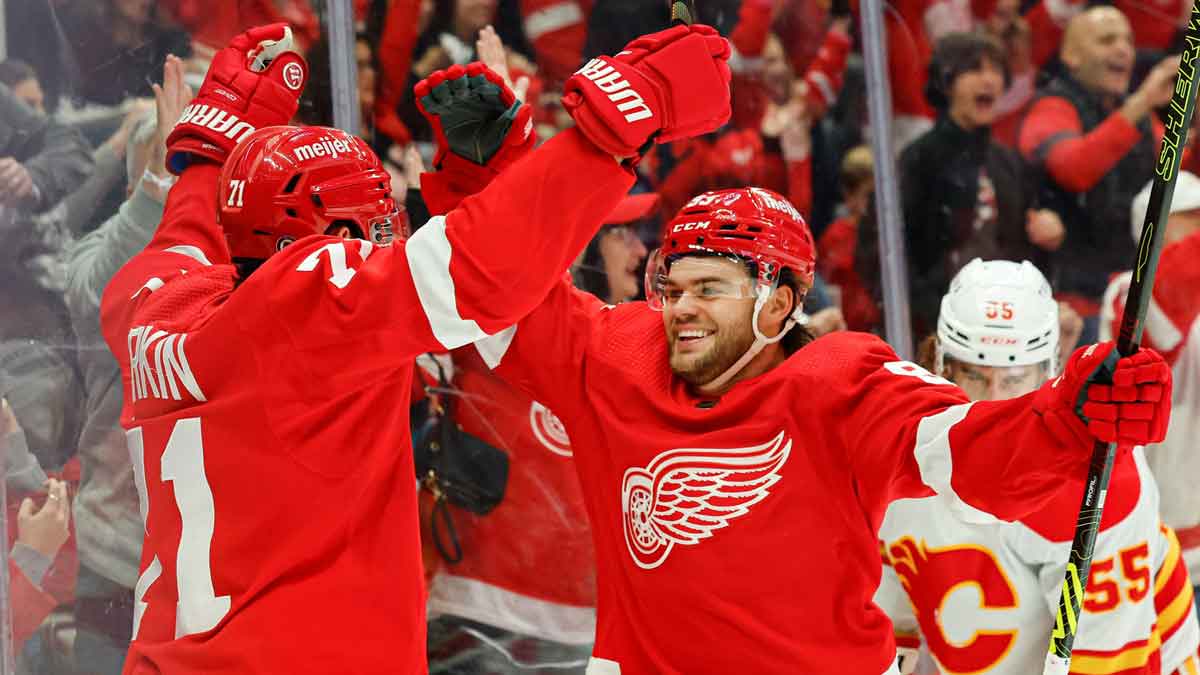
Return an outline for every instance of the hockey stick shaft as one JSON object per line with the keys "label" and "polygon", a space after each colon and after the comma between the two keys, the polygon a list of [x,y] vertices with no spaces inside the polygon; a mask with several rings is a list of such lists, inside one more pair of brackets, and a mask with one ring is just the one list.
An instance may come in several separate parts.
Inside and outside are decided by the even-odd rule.
{"label": "hockey stick shaft", "polygon": [[693,0],[674,0],[671,4],[671,25],[683,24],[684,25],[690,25],[694,23],[697,17]]}
{"label": "hockey stick shaft", "polygon": [[[1166,127],[1160,148],[1148,206],[1137,246],[1128,293],[1120,325],[1117,347],[1120,356],[1127,356],[1137,352],[1140,346],[1145,318],[1151,299],[1157,267],[1163,244],[1163,234],[1168,218],[1183,151],[1196,103],[1197,67],[1200,63],[1200,4],[1194,0],[1184,39],[1185,47],[1180,61],[1173,97],[1168,105]],[[1094,447],[1067,566],[1045,668],[1044,675],[1068,675],[1083,595],[1086,586],[1117,445],[1097,441]]]}

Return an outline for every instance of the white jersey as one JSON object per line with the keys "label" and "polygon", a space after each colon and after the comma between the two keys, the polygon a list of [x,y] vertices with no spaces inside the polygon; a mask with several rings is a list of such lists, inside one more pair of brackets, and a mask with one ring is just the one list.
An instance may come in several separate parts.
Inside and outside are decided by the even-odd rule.
{"label": "white jersey", "polygon": [[[911,645],[918,632],[942,673],[988,673],[992,675],[1028,675],[1042,672],[1080,500],[1079,490],[1063,489],[1062,497],[1020,522],[967,523],[946,508],[937,497],[899,500],[889,507],[880,532],[885,569],[875,600],[894,621],[899,643]],[[1098,536],[1072,660],[1072,673],[1108,673],[1157,675],[1195,668],[1200,631],[1192,606],[1192,591],[1172,532],[1159,524],[1157,490],[1140,449],[1117,460],[1101,529]]]}
{"label": "white jersey", "polygon": [[[1147,448],[1147,459],[1160,487],[1163,521],[1176,530],[1182,545],[1183,555],[1193,579],[1200,579],[1200,488],[1200,448],[1197,441],[1200,437],[1200,268],[1195,262],[1200,255],[1200,232],[1166,246],[1161,257],[1152,298],[1144,325],[1143,344],[1159,351],[1173,367],[1172,416],[1165,441]],[[1129,284],[1130,273],[1126,272],[1113,279],[1105,293],[1100,324],[1102,339],[1109,339],[1116,334]]]}

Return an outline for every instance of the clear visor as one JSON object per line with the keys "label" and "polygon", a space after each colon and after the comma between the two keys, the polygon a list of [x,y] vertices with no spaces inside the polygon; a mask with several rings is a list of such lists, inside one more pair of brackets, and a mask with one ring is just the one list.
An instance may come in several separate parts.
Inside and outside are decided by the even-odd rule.
{"label": "clear visor", "polygon": [[737,256],[718,254],[696,254],[674,257],[664,255],[660,248],[651,253],[647,262],[644,287],[647,302],[651,308],[661,311],[666,307],[689,301],[705,304],[729,300],[752,300],[756,298],[755,284],[748,273],[745,261]]}
{"label": "clear visor", "polygon": [[1008,366],[989,366],[966,363],[947,356],[944,365],[944,376],[963,389],[972,401],[999,400],[1014,398],[1028,394],[1042,386],[1051,376],[1049,361],[1026,365]]}

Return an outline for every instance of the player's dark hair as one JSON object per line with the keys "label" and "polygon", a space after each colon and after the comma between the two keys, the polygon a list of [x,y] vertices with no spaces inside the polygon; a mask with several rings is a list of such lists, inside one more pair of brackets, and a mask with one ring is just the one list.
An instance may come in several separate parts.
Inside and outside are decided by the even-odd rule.
{"label": "player's dark hair", "polygon": [[[780,342],[782,348],[788,357],[815,339],[814,335],[804,325],[795,325],[786,333]],[[797,303],[803,303],[803,295],[800,286],[791,269],[786,268],[780,273],[779,286],[789,286],[793,292],[793,304],[792,311],[794,311]]]}
{"label": "player's dark hair", "polygon": [[1011,76],[1003,46],[993,37],[979,33],[951,33],[940,39],[935,46],[928,68],[928,76],[924,92],[926,99],[931,106],[943,113],[948,109],[953,82],[962,74],[982,67],[985,58],[1003,70],[1005,88],[1010,84]]}

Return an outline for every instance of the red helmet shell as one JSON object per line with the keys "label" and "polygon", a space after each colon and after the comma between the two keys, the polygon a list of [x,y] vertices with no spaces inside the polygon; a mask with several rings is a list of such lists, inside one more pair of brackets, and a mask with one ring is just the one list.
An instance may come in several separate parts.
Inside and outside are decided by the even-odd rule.
{"label": "red helmet shell", "polygon": [[224,165],[219,186],[219,218],[234,258],[266,259],[291,242],[315,234],[323,234],[334,223],[353,223],[360,235],[377,245],[390,245],[394,234],[401,237],[406,230],[404,219],[391,196],[390,177],[373,151],[359,138],[336,128],[279,126],[257,130],[237,146]]}
{"label": "red helmet shell", "polygon": [[811,232],[802,216],[785,198],[772,191],[760,188],[741,188],[706,192],[692,199],[664,226],[660,254],[665,259],[691,253],[707,253],[730,254],[747,258],[757,263],[759,280],[768,283],[776,282],[782,269],[790,269],[797,280],[807,286],[812,285],[815,265],[815,246]]}

